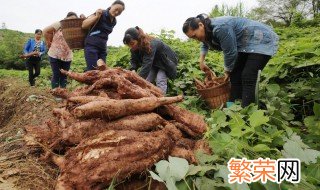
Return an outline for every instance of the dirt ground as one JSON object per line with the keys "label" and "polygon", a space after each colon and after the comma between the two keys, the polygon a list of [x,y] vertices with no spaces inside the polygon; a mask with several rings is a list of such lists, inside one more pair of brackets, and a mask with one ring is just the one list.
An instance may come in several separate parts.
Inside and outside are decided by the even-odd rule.
{"label": "dirt ground", "polygon": [[23,138],[24,130],[23,126],[28,125],[39,125],[46,120],[52,117],[52,108],[60,105],[49,92],[49,88],[48,90],[35,87],[29,87],[27,81],[15,78],[7,78],[5,79],[0,79],[0,190],[19,189],[53,189],[58,172],[57,167],[53,165],[39,161],[38,157],[40,153],[38,150],[33,150],[25,146]]}
{"label": "dirt ground", "polygon": [[[58,167],[51,163],[45,162],[40,160],[41,148],[31,148],[26,146],[23,137],[25,133],[24,126],[28,125],[39,126],[49,119],[54,118],[52,114],[53,108],[62,107],[64,103],[56,101],[54,97],[50,94],[50,90],[38,87],[30,87],[27,82],[16,78],[0,78],[0,190],[53,190],[59,173]],[[141,175],[132,181],[124,181],[117,185],[116,189],[119,190],[151,189],[156,190],[166,190],[165,186],[161,183],[147,179],[141,179]]]}

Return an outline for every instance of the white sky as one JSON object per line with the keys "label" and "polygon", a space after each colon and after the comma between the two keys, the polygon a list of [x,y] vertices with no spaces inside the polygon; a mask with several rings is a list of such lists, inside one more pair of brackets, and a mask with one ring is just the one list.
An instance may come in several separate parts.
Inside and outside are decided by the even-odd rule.
{"label": "white sky", "polygon": [[[209,13],[216,3],[217,5],[225,4],[229,6],[235,6],[240,0],[155,0],[123,0],[126,6],[125,10],[121,15],[117,17],[118,22],[113,31],[109,36],[108,45],[118,46],[122,44],[123,35],[126,29],[130,27],[139,26],[147,33],[160,33],[160,29],[173,30],[177,31],[175,36],[186,40],[186,38],[181,29],[184,22],[188,17],[195,16],[201,13]],[[42,29],[47,26],[56,21],[63,19],[69,11],[73,11],[79,14],[83,13],[87,16],[95,12],[96,9],[101,8],[105,9],[111,5],[115,0],[36,0],[2,0],[0,6],[0,24],[5,23],[7,28],[24,32],[33,33],[38,28]],[[257,5],[256,0],[242,0],[247,10]]]}

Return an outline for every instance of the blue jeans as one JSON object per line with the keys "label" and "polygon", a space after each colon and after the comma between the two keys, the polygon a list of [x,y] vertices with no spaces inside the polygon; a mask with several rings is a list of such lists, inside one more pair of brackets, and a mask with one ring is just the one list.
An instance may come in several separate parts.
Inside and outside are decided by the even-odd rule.
{"label": "blue jeans", "polygon": [[151,83],[155,81],[156,82],[156,86],[160,88],[161,89],[163,94],[166,94],[167,90],[167,82],[168,78],[165,71],[154,67],[152,67],[146,79],[147,81],[151,82]]}
{"label": "blue jeans", "polygon": [[86,45],[84,49],[86,63],[87,65],[86,71],[92,70],[96,69],[97,65],[97,61],[98,59],[102,59],[105,63],[107,54],[106,49],[103,49],[96,47],[88,45]]}
{"label": "blue jeans", "polygon": [[66,87],[67,81],[67,76],[62,74],[60,71],[60,69],[63,69],[68,71],[70,69],[71,61],[61,61],[63,60],[53,58],[49,56],[49,60],[51,65],[51,68],[53,73],[51,83],[52,89],[59,87],[64,88]]}

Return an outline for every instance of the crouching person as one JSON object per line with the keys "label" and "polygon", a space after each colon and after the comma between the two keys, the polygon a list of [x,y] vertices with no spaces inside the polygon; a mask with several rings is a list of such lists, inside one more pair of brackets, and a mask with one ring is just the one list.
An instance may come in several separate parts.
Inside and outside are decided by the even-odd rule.
{"label": "crouching person", "polygon": [[137,26],[136,27],[127,29],[124,36],[123,43],[130,47],[131,55],[131,61],[130,59],[131,69],[129,70],[136,70],[141,67],[139,75],[145,79],[150,82],[155,82],[157,87],[159,87],[165,95],[167,91],[167,83],[168,79],[172,79],[176,78],[177,72],[178,57],[174,51],[166,44],[160,40],[144,33],[142,29]]}

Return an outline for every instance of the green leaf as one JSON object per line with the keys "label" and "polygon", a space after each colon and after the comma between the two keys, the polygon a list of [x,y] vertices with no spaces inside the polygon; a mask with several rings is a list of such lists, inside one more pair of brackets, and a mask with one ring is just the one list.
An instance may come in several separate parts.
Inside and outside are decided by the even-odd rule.
{"label": "green leaf", "polygon": [[204,165],[210,163],[211,163],[218,160],[219,158],[219,156],[217,155],[211,155],[205,154],[203,151],[199,150],[201,151],[196,151],[196,155],[195,153],[197,159],[199,162],[199,164]]}
{"label": "green leaf", "polygon": [[189,169],[188,161],[187,160],[182,158],[174,157],[169,156],[169,167],[171,172],[171,176],[173,177],[175,181],[179,181],[185,177]]}
{"label": "green leaf", "polygon": [[195,183],[197,189],[202,190],[219,190],[223,189],[222,188],[220,188],[225,186],[225,184],[217,180],[213,180],[206,177],[202,177],[200,178],[196,178]]}
{"label": "green leaf", "polygon": [[148,172],[150,173],[152,178],[155,180],[159,181],[160,182],[164,182],[158,175],[151,171]]}
{"label": "green leaf", "polygon": [[255,146],[254,145],[253,150],[256,152],[263,152],[270,151],[270,149],[267,145],[263,144],[259,144]]}
{"label": "green leaf", "polygon": [[169,162],[165,160],[163,160],[159,161],[159,162],[155,164],[157,173],[159,174],[159,177],[165,181],[167,180],[170,175],[170,173]]}
{"label": "green leaf", "polygon": [[224,112],[220,110],[217,110],[213,112],[212,117],[214,121],[214,122],[219,123],[225,122],[227,118],[225,113]]}
{"label": "green leaf", "polygon": [[250,190],[250,189],[247,183],[244,183],[240,184],[236,183],[230,184],[228,181],[228,174],[230,174],[230,172],[227,167],[228,166],[221,165],[219,165],[217,166],[219,170],[215,173],[215,177],[219,177],[223,178],[224,182],[224,184],[228,187],[232,189],[230,190]]}
{"label": "green leaf", "polygon": [[305,118],[304,121],[305,124],[307,128],[307,131],[312,134],[319,135],[320,135],[320,121],[315,118],[317,117],[313,116],[309,116]]}
{"label": "green leaf", "polygon": [[286,142],[283,147],[284,148],[281,152],[285,158],[297,158],[302,162],[306,163],[307,165],[311,163],[316,163],[317,159],[317,157],[320,157],[320,152],[316,150],[311,149],[306,145],[303,143],[300,137],[294,133],[289,139],[286,138],[284,139]]}
{"label": "green leaf", "polygon": [[260,110],[259,110],[255,112],[251,115],[250,114],[249,121],[251,126],[254,127],[260,126],[267,123],[269,121],[269,117],[265,116],[264,115],[264,111]]}
{"label": "green leaf", "polygon": [[260,183],[267,189],[265,190],[281,190],[280,185],[276,183],[269,181],[268,180],[266,184],[264,184]]}
{"label": "green leaf", "polygon": [[187,175],[185,176],[188,176],[195,175],[199,173],[203,173],[203,174],[207,172],[208,171],[212,170],[216,170],[217,168],[214,166],[206,166],[196,165],[198,166],[193,165],[189,165],[189,169]]}
{"label": "green leaf", "polygon": [[272,97],[276,96],[279,92],[280,90],[280,86],[277,84],[268,84],[270,85],[266,85],[268,86],[266,87],[268,91],[268,95],[271,97]]}
{"label": "green leaf", "polygon": [[320,104],[319,104],[315,102],[313,107],[313,111],[317,119],[320,119]]}
{"label": "green leaf", "polygon": [[166,186],[168,189],[169,190],[178,190],[175,184],[175,179],[174,181],[173,177],[170,177],[166,182]]}
{"label": "green leaf", "polygon": [[240,114],[238,113],[234,113],[233,115],[232,113],[232,118],[229,122],[229,125],[231,129],[230,135],[237,137],[241,137],[245,132],[242,130],[244,129],[248,129],[248,127],[246,125],[245,121],[242,119]]}

